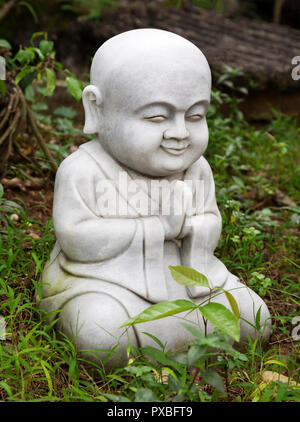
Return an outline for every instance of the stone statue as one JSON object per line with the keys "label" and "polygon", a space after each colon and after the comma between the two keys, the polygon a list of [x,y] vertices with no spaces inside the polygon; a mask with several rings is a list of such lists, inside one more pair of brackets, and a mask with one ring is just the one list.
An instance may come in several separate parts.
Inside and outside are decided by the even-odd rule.
{"label": "stone statue", "polygon": [[[203,155],[208,143],[208,129],[205,116],[210,103],[211,81],[210,68],[202,52],[191,42],[173,33],[155,29],[137,29],[120,34],[105,42],[95,54],[91,68],[91,84],[82,91],[85,114],[84,132],[96,134],[95,139],[84,144],[61,163],[56,177],[53,210],[53,220],[57,241],[43,273],[43,295],[41,306],[48,311],[62,310],[59,314],[58,327],[70,337],[80,351],[100,361],[106,353],[97,350],[110,350],[118,344],[110,361],[118,365],[127,364],[126,349],[128,343],[135,346],[154,344],[151,338],[142,332],[147,332],[159,338],[169,349],[176,350],[192,339],[192,335],[182,326],[182,314],[130,327],[126,332],[120,327],[127,319],[136,315],[154,303],[169,300],[193,298],[195,303],[200,303],[207,297],[209,289],[205,287],[187,287],[177,284],[171,277],[168,265],[187,265],[206,275],[212,287],[219,286],[231,291],[238,303],[241,317],[253,324],[257,310],[261,307],[261,326],[266,325],[262,334],[266,340],[270,333],[268,308],[259,296],[240,282],[213,254],[221,233],[221,217],[216,202],[213,175],[210,167]],[[258,334],[253,327],[241,320],[241,338],[254,337]],[[224,293],[212,299],[230,308]],[[203,326],[194,311],[186,319]]]}

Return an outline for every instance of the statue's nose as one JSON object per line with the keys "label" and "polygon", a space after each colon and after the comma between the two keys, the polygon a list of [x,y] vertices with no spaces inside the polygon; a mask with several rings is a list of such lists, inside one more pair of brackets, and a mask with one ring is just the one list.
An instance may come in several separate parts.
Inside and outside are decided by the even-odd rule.
{"label": "statue's nose", "polygon": [[184,140],[188,138],[189,136],[189,132],[186,127],[184,117],[179,117],[175,119],[174,118],[173,124],[165,130],[163,135],[164,139],[169,139]]}

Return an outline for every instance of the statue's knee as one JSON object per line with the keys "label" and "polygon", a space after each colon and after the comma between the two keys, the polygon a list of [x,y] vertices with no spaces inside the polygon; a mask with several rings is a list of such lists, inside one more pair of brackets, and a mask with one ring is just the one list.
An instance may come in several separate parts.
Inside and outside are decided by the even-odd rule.
{"label": "statue's knee", "polygon": [[245,286],[245,288],[241,291],[239,299],[239,303],[241,320],[241,339],[246,340],[249,336],[253,339],[258,336],[267,341],[271,333],[271,318],[270,313],[267,306],[263,300],[251,289]]}
{"label": "statue's knee", "polygon": [[[69,301],[64,307],[58,323],[59,329],[67,335],[76,346],[76,349],[93,358],[93,354],[99,357],[93,360],[101,360],[108,354],[102,350],[108,351],[117,346],[113,356],[121,358],[122,362],[126,361],[126,348],[129,344],[137,346],[137,339],[133,328],[131,327],[127,330],[119,327],[130,317],[123,305],[110,295],[94,293],[89,293],[76,297]],[[100,350],[103,352],[96,352]]]}

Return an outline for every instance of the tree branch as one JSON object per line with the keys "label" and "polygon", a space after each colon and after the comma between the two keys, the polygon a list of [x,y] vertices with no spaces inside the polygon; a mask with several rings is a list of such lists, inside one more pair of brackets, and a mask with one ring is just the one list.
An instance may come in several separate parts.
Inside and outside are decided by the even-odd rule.
{"label": "tree branch", "polygon": [[273,14],[273,23],[280,24],[281,18],[282,9],[285,2],[285,0],[275,0]]}
{"label": "tree branch", "polygon": [[34,118],[29,107],[27,107],[27,112],[29,119],[29,120],[33,133],[38,141],[46,157],[49,161],[54,171],[56,172],[58,167],[52,155],[48,148],[46,143],[43,138],[38,129]]}
{"label": "tree branch", "polygon": [[0,9],[0,20],[2,20],[16,4],[18,2],[15,0],[10,0],[9,2],[3,5]]}

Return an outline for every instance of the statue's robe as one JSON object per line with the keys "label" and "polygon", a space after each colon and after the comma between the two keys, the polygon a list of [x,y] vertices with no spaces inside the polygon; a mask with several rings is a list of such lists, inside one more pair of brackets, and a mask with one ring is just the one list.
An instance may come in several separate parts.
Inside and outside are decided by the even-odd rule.
{"label": "statue's robe", "polygon": [[[97,139],[85,144],[64,160],[60,166],[56,177],[53,210],[53,221],[57,241],[43,273],[42,307],[50,312],[62,309],[66,303],[77,296],[92,292],[109,294],[116,298],[128,311],[129,316],[134,316],[135,308],[127,305],[134,302],[134,296],[140,297],[150,304],[168,300],[203,297],[208,294],[208,287],[186,287],[175,282],[170,275],[168,265],[187,265],[206,275],[212,287],[224,287],[228,278],[232,276],[221,261],[216,258],[213,254],[221,232],[221,217],[216,203],[213,176],[209,165],[203,156],[182,174],[182,180],[200,186],[200,202],[195,188],[193,192],[194,208],[193,215],[186,216],[185,223],[177,239],[165,240],[164,228],[159,216],[159,205],[145,190],[145,184],[151,180],[144,176],[138,175],[117,162],[107,153]],[[106,195],[102,188],[106,183],[110,190],[110,196],[117,196],[117,210],[106,209],[104,213],[100,203]],[[139,197],[141,201],[132,202],[120,188],[120,173],[131,185],[132,199]],[[139,206],[143,198],[151,203],[153,215],[148,216],[146,210]],[[121,214],[127,208],[127,215]]]}

